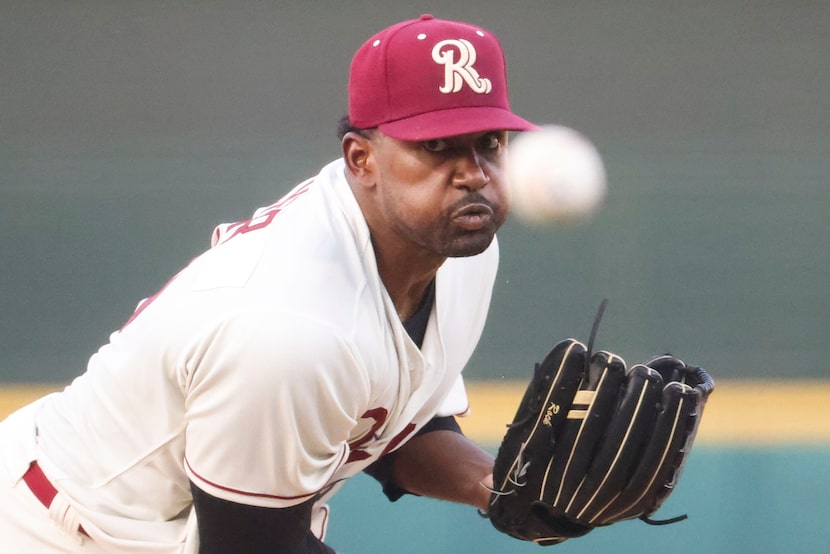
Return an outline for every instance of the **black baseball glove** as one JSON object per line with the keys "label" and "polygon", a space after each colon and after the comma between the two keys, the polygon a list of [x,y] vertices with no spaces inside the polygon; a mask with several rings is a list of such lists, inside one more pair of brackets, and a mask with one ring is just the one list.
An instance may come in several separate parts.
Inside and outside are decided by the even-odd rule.
{"label": "black baseball glove", "polygon": [[675,487],[694,440],[706,399],[715,387],[712,379],[705,370],[687,364],[668,354],[627,369],[623,358],[604,350],[591,354],[590,349],[575,339],[561,341],[536,368],[513,421],[508,428],[497,455],[494,470],[494,487],[487,516],[498,530],[519,539],[549,545],[586,534],[594,528],[637,517],[653,524],[670,523],[686,517],[657,521],[650,518]]}

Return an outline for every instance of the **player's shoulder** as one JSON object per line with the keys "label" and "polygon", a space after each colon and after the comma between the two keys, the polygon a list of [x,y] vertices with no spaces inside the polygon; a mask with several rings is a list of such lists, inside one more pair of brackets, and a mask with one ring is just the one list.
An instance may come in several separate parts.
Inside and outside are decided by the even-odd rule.
{"label": "player's shoulder", "polygon": [[289,306],[280,306],[272,303],[254,307],[250,306],[228,311],[215,319],[209,326],[213,328],[205,331],[212,336],[212,342],[219,344],[228,351],[238,351],[239,355],[246,351],[255,352],[271,359],[277,358],[286,363],[313,358],[317,360],[328,360],[339,359],[345,356],[351,357],[351,338],[349,330],[345,329],[309,310],[296,310]]}

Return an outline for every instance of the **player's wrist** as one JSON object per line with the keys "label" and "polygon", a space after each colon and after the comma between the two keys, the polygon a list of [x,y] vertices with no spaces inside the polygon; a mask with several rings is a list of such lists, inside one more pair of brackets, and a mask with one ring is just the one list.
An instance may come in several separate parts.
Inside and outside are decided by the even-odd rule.
{"label": "player's wrist", "polygon": [[475,500],[473,503],[478,509],[481,516],[486,516],[489,512],[489,508],[493,486],[493,475],[492,472],[483,477],[479,482],[474,493]]}

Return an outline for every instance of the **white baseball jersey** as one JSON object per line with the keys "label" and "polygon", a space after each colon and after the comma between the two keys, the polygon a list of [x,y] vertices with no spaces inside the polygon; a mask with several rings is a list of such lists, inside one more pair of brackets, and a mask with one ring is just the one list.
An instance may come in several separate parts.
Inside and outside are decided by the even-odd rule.
{"label": "white baseball jersey", "polygon": [[448,259],[436,274],[434,306],[420,350],[409,338],[378,275],[369,230],[344,175],[344,163],[339,159],[271,206],[260,208],[249,221],[219,226],[213,234],[212,248],[195,259],[154,296],[141,302],[132,318],[89,361],[88,370],[60,394],[48,398],[37,412],[37,458],[44,472],[79,514],[81,523],[93,539],[124,545],[155,544],[158,552],[177,552],[192,503],[188,479],[213,496],[239,503],[268,507],[288,507],[319,497],[313,527],[318,537],[324,535],[325,501],[341,482],[406,441],[434,416],[463,413],[468,407],[460,374],[481,337],[498,263],[497,242],[479,256]]}

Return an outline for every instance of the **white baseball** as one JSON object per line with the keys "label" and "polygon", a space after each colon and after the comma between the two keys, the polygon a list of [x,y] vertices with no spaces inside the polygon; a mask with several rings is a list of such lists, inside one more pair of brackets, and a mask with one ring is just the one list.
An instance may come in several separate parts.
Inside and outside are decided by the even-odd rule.
{"label": "white baseball", "polygon": [[606,173],[602,158],[593,143],[583,135],[571,128],[555,125],[547,125],[536,131],[526,132],[513,138],[508,147],[505,169],[511,197],[511,211],[520,219],[531,224],[548,224],[582,220],[595,213],[604,201],[607,188]]}

